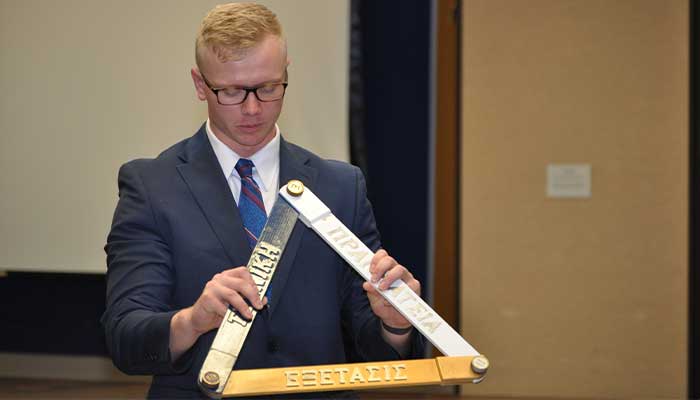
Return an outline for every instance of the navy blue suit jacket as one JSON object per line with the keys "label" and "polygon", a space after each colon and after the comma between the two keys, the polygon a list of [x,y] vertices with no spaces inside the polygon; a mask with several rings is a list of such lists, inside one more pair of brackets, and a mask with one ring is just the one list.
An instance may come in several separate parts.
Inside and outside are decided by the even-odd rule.
{"label": "navy blue suit jacket", "polygon": [[[246,264],[251,253],[245,237],[237,207],[203,127],[194,136],[173,146],[154,159],[135,160],[123,165],[119,172],[119,200],[105,249],[107,256],[107,308],[102,320],[106,333],[108,348],[116,366],[125,373],[154,375],[149,395],[153,397],[201,397],[197,387],[197,376],[216,331],[201,336],[194,346],[173,364],[168,348],[170,320],[175,312],[194,304],[207,282],[218,272]],[[234,369],[244,369],[396,359],[400,356],[381,339],[378,320],[371,310],[359,276],[322,240],[299,221],[296,225],[271,283],[271,303],[256,317]],[[282,140],[280,147],[280,184],[298,178],[323,201],[337,217],[374,251],[381,246],[361,171],[343,162],[324,160],[297,146]],[[421,357],[423,343],[419,334],[414,333],[411,355]]]}

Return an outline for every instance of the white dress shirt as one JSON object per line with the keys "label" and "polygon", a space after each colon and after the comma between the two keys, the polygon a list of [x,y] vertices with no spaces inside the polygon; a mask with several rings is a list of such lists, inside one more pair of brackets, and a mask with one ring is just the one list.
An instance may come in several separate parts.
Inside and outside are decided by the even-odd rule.
{"label": "white dress shirt", "polygon": [[[279,162],[280,134],[279,127],[275,124],[275,137],[261,149],[249,158],[254,164],[253,173],[253,178],[258,185],[262,195],[266,213],[269,215],[277,197],[279,185]],[[221,167],[224,175],[227,179],[228,184],[236,202],[238,204],[241,188],[241,179],[238,173],[235,169],[235,165],[241,157],[222,142],[214,135],[211,129],[209,120],[206,121],[206,133]]]}

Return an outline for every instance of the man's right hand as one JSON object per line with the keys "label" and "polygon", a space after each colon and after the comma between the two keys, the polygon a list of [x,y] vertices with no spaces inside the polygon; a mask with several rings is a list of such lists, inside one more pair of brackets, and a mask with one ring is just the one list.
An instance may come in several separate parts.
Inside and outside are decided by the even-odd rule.
{"label": "man's right hand", "polygon": [[200,335],[219,327],[229,305],[236,309],[242,317],[248,319],[252,318],[252,314],[249,308],[248,303],[258,310],[262,309],[267,303],[267,298],[260,300],[257,287],[254,282],[250,273],[246,267],[242,266],[218,273],[206,284],[203,291],[193,306],[180,311],[172,317],[170,329],[170,342],[171,360],[175,360],[192,346]]}

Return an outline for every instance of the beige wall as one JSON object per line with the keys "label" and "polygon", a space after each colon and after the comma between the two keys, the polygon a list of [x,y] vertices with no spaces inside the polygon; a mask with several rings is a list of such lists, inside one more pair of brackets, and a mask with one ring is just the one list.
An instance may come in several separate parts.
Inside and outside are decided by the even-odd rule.
{"label": "beige wall", "polygon": [[[102,250],[117,199],[117,170],[122,163],[138,157],[153,157],[170,145],[191,135],[206,118],[206,105],[197,100],[189,72],[194,63],[194,41],[201,19],[211,7],[226,0],[0,0],[0,209],[0,270],[65,271],[103,273],[106,269]],[[291,61],[290,82],[279,126],[286,138],[330,158],[347,159],[349,8],[348,1],[304,0],[268,0],[263,2],[278,14],[287,36]]]}
{"label": "beige wall", "polygon": [[[681,398],[686,393],[688,208],[688,2],[683,0],[467,0],[463,1],[461,273],[462,334],[493,362],[488,379],[480,385],[463,387],[464,393],[474,395],[643,398]],[[563,200],[545,197],[545,172],[548,163],[590,163],[592,167],[592,198]]]}

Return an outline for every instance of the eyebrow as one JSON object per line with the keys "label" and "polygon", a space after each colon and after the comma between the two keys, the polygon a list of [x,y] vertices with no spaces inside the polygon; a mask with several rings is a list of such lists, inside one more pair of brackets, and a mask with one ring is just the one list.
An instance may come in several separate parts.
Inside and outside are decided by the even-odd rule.
{"label": "eyebrow", "polygon": [[[214,89],[223,89],[230,88],[247,89],[256,88],[264,86],[268,84],[273,84],[282,83],[286,82],[285,78],[287,74],[285,73],[281,79],[274,79],[261,82],[251,86],[243,85],[225,85],[221,86],[215,85],[210,82],[209,83]],[[208,82],[208,79],[204,79]]]}
{"label": "eyebrow", "polygon": [[229,88],[247,89],[256,88],[263,86],[267,84],[278,83],[283,83],[287,82],[288,78],[288,70],[285,68],[282,78],[279,80],[274,79],[262,82],[252,86],[234,85],[225,85],[221,86],[219,85],[215,85],[205,77],[201,70],[199,73],[205,81],[213,89],[217,90]]}

